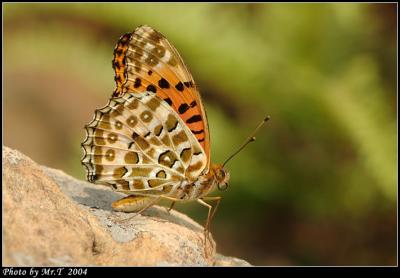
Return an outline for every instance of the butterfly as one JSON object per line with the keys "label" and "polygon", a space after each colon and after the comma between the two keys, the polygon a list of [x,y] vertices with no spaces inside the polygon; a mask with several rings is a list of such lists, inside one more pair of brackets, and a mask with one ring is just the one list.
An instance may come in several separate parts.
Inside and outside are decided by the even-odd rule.
{"label": "butterfly", "polygon": [[[207,118],[200,94],[191,74],[175,47],[159,32],[145,25],[137,27],[134,32],[122,35],[115,48],[112,63],[115,74],[116,87],[107,105],[95,111],[93,120],[85,126],[86,138],[82,144],[84,155],[81,161],[86,169],[87,180],[92,183],[106,185],[129,196],[113,202],[112,207],[117,211],[139,213],[163,199],[172,200],[171,210],[175,202],[195,201],[208,208],[208,215],[205,227],[205,243],[209,230],[211,221],[221,200],[221,196],[207,196],[217,188],[222,191],[227,189],[230,174],[224,167],[227,161],[255,138],[251,136],[242,147],[223,164],[210,164],[210,136]],[[209,205],[209,201],[217,201],[215,206]],[[267,118],[255,129],[258,130]]]}

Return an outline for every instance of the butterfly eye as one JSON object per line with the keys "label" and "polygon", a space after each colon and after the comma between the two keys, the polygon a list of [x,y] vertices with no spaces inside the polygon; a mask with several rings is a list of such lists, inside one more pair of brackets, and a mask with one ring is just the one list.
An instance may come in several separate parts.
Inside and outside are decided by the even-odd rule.
{"label": "butterfly eye", "polygon": [[221,171],[218,171],[216,175],[217,175],[217,179],[220,181],[223,181],[225,177],[225,173],[224,170],[219,170]]}
{"label": "butterfly eye", "polygon": [[225,191],[228,187],[228,183],[223,183],[225,184],[218,184],[218,189],[221,191]]}

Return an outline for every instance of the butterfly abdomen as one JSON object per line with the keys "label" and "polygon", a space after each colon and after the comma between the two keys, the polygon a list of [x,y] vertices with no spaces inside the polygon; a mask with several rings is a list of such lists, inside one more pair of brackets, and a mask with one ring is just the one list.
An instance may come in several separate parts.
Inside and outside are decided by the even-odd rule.
{"label": "butterfly abdomen", "polygon": [[114,202],[112,204],[113,209],[117,211],[128,212],[135,212],[139,211],[144,208],[148,205],[153,201],[153,198],[144,196],[139,196],[131,195]]}

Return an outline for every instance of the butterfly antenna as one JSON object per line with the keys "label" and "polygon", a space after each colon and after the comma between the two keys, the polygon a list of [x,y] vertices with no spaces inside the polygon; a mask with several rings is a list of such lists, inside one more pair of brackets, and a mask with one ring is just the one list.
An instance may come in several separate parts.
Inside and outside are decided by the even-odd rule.
{"label": "butterfly antenna", "polygon": [[270,119],[270,116],[266,116],[264,119],[256,128],[252,133],[244,142],[238,149],[237,151],[236,151],[224,161],[222,168],[223,167],[235,156],[242,150],[250,143],[256,140],[256,139],[255,135],[264,124],[265,123]]}

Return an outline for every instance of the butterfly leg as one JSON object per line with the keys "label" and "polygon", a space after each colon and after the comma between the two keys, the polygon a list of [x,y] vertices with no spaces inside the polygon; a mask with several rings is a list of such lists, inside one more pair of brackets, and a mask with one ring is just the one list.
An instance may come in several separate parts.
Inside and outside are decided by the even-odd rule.
{"label": "butterfly leg", "polygon": [[172,201],[171,205],[170,206],[167,210],[168,213],[170,213],[170,212],[174,206],[176,202],[177,201]]}
{"label": "butterfly leg", "polygon": [[[198,199],[197,202],[208,208],[208,214],[206,224],[204,230],[204,243],[205,253],[206,251],[206,247],[207,237],[209,241],[212,246],[212,243],[210,237],[210,224],[213,217],[215,213],[220,201],[223,198],[219,196],[216,197],[203,197],[202,199]],[[213,208],[210,204],[206,203],[204,200],[212,201],[215,200],[217,201],[217,205]]]}
{"label": "butterfly leg", "polygon": [[216,205],[214,207],[211,215],[207,225],[207,227],[210,231],[210,226],[213,218],[217,210],[219,205],[222,198],[221,196],[210,197],[206,196],[201,199],[204,201],[216,201]]}
{"label": "butterfly leg", "polygon": [[[206,242],[208,233],[207,226],[208,228],[208,223],[210,218],[212,207],[211,205],[205,202],[201,199],[198,199],[197,202],[208,208],[208,214],[206,224],[204,230],[204,241],[205,251],[206,249]],[[211,241],[210,242],[211,244]]]}

